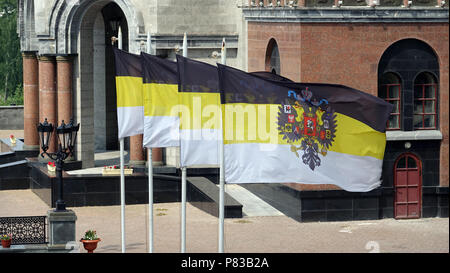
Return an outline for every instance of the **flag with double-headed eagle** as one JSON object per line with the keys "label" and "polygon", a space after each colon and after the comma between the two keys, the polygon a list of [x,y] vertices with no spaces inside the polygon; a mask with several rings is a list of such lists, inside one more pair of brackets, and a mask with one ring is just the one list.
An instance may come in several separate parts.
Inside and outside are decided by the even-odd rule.
{"label": "flag with double-headed eagle", "polygon": [[310,83],[300,83],[264,78],[219,64],[219,76],[223,114],[225,177],[226,183],[293,183],[316,184],[334,184],[347,191],[358,192],[366,192],[376,188],[380,185],[382,166],[386,142],[386,124],[393,106],[381,99],[364,92],[342,85]]}

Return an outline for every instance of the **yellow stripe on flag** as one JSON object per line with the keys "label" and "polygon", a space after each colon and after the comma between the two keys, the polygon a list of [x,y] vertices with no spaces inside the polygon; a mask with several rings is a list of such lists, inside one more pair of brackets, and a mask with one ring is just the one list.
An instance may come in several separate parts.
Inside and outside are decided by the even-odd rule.
{"label": "yellow stripe on flag", "polygon": [[[278,131],[278,113],[279,105],[265,104],[255,104],[236,103],[232,104],[225,104],[224,121],[224,136],[225,144],[234,144],[253,143],[270,144],[287,145],[291,144],[299,146],[301,142],[289,143]],[[385,134],[375,130],[363,123],[357,120],[342,114],[336,112],[337,118],[336,136],[329,151],[360,156],[368,156],[383,160],[386,138]]]}
{"label": "yellow stripe on flag", "polygon": [[176,106],[179,104],[178,99],[178,85],[176,84],[145,83],[143,88],[145,108],[145,116],[178,116],[176,110]]}
{"label": "yellow stripe on flag", "polygon": [[128,107],[143,106],[142,83],[142,78],[138,77],[124,76],[116,76],[117,101],[117,107]]}
{"label": "yellow stripe on flag", "polygon": [[220,116],[221,112],[220,95],[219,93],[211,93],[207,92],[203,93],[199,92],[179,92],[180,112],[180,118],[181,122],[180,127],[181,130],[213,129],[221,129],[221,121]]}

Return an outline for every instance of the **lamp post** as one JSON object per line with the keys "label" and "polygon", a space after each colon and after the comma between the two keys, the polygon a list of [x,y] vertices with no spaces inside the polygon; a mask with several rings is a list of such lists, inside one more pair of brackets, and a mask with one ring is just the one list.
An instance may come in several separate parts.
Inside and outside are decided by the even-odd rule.
{"label": "lamp post", "polygon": [[56,161],[56,174],[59,184],[59,192],[58,199],[56,202],[56,206],[55,211],[59,212],[62,211],[66,211],[66,205],[63,199],[63,182],[62,173],[64,160],[68,158],[71,155],[73,155],[74,147],[76,142],[77,134],[80,124],[74,125],[73,123],[73,119],[71,119],[69,124],[65,124],[63,119],[60,126],[56,128],[56,132],[58,139],[58,149],[56,153],[47,153],[48,148],[54,129],[53,125],[47,121],[45,117],[45,121],[37,126],[37,129],[40,136],[40,144],[43,151],[40,156],[44,157],[44,154],[50,158]]}

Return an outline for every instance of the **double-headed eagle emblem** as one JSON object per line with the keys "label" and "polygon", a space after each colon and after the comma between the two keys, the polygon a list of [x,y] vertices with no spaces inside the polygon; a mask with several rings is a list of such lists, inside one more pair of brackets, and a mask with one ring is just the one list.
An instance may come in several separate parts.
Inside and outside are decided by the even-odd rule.
{"label": "double-headed eagle emblem", "polygon": [[299,150],[303,151],[302,159],[303,163],[310,167],[313,172],[316,167],[321,166],[321,160],[319,154],[325,157],[335,138],[337,124],[336,119],[336,114],[329,104],[327,100],[315,98],[312,92],[307,88],[298,94],[294,91],[290,90],[284,103],[279,106],[278,119],[278,130],[284,140],[288,142],[291,146],[291,150],[300,159]]}

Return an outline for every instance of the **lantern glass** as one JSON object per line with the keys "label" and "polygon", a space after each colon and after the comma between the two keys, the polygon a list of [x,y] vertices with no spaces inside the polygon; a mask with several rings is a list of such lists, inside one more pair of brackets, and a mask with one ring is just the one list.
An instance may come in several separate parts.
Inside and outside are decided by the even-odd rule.
{"label": "lantern glass", "polygon": [[41,147],[45,152],[48,148],[48,146],[50,142],[53,130],[53,126],[50,122],[49,124],[46,117],[44,123],[39,123],[38,127],[37,125],[38,132],[40,136]]}
{"label": "lantern glass", "polygon": [[64,138],[65,144],[67,149],[71,150],[71,138],[73,126],[73,124],[72,120],[66,125],[65,129]]}
{"label": "lantern glass", "polygon": [[70,128],[69,144],[68,147],[70,151],[73,151],[74,147],[76,143],[77,134],[79,129],[79,124],[75,125],[74,126],[73,120],[72,118],[69,124]]}
{"label": "lantern glass", "polygon": [[68,133],[67,125],[64,123],[64,119],[61,124],[57,129],[56,132],[57,130],[58,139],[62,149],[65,150],[67,149],[67,136],[66,136]]}
{"label": "lantern glass", "polygon": [[70,141],[71,137],[71,132],[66,133],[64,135],[64,139],[66,147],[67,148],[69,148],[71,145]]}

